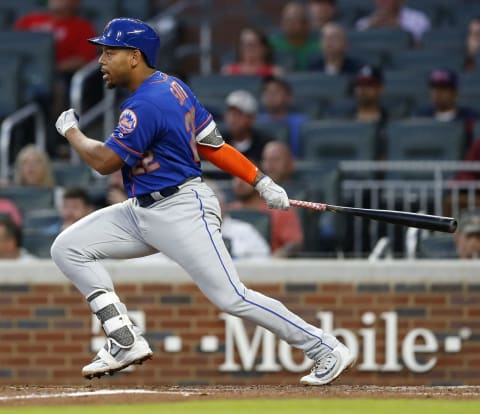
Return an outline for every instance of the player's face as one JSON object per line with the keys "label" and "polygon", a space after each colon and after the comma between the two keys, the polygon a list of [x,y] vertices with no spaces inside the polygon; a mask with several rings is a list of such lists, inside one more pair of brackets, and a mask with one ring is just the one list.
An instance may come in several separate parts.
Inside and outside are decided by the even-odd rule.
{"label": "player's face", "polygon": [[99,61],[103,75],[103,79],[105,82],[107,87],[111,89],[120,86],[128,86],[130,80],[131,68],[131,59],[133,50],[130,49],[118,48],[103,46],[101,55]]}

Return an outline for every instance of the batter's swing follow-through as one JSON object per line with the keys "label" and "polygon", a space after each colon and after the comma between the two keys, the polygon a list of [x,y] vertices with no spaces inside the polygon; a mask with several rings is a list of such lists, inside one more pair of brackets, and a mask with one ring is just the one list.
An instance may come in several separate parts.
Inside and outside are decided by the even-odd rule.
{"label": "batter's swing follow-through", "polygon": [[184,82],[154,68],[160,41],[157,33],[143,21],[129,18],[117,18],[107,24],[102,35],[88,40],[102,47],[99,61],[104,81],[109,88],[122,87],[129,89],[130,95],[123,103],[117,125],[105,142],[87,138],[80,129],[73,108],[63,112],[56,122],[57,131],[65,137],[84,162],[101,174],[109,174],[121,168],[128,200],[96,211],[72,225],[57,237],[51,249],[52,258],[56,264],[85,297],[91,310],[99,318],[106,336],[106,344],[81,372],[88,379],[114,373],[132,364],[141,363],[152,356],[152,352],[141,331],[128,319],[126,307],[116,293],[111,277],[101,263],[101,259],[124,259],[144,256],[160,251],[181,265],[209,300],[223,311],[251,321],[271,331],[291,345],[302,350],[314,363],[312,371],[299,380],[305,385],[322,385],[330,383],[354,363],[355,357],[349,349],[335,338],[290,311],[280,302],[248,288],[241,282],[221,235],[221,214],[219,204],[212,190],[203,182],[199,155],[230,174],[237,176],[254,186],[270,208],[289,209],[289,200],[285,191],[234,148],[225,143],[211,115],[202,105]]}

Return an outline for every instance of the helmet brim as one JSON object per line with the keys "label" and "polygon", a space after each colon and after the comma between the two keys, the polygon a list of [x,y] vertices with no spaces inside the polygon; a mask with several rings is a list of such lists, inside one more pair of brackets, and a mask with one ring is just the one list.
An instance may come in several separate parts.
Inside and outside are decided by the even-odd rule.
{"label": "helmet brim", "polygon": [[96,37],[87,39],[88,41],[89,42],[97,45],[113,47],[122,48],[138,49],[135,47],[124,44],[119,44],[119,42],[112,39],[106,38],[103,36],[100,36]]}

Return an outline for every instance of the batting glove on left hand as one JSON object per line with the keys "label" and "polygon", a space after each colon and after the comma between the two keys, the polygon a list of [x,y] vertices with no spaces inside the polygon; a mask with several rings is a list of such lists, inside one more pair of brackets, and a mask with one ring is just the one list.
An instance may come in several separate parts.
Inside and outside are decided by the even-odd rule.
{"label": "batting glove on left hand", "polygon": [[63,112],[58,118],[55,125],[58,133],[65,137],[66,132],[71,128],[77,128],[79,127],[78,123],[79,117],[72,108]]}
{"label": "batting glove on left hand", "polygon": [[259,192],[261,196],[266,202],[268,207],[271,208],[284,210],[288,210],[289,206],[290,206],[288,197],[286,191],[282,187],[278,185],[268,176],[264,176],[255,186],[255,189]]}

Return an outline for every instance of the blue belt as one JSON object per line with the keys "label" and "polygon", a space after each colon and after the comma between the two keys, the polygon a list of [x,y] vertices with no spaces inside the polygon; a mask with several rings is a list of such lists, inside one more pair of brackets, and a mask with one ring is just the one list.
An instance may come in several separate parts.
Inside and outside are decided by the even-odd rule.
{"label": "blue belt", "polygon": [[157,191],[150,193],[137,196],[136,197],[139,205],[144,208],[148,207],[156,202],[157,202],[173,195],[179,191],[186,184],[194,179],[198,178],[203,181],[201,177],[195,176],[191,176],[193,177],[188,177],[185,181],[178,185],[174,186],[167,187]]}

